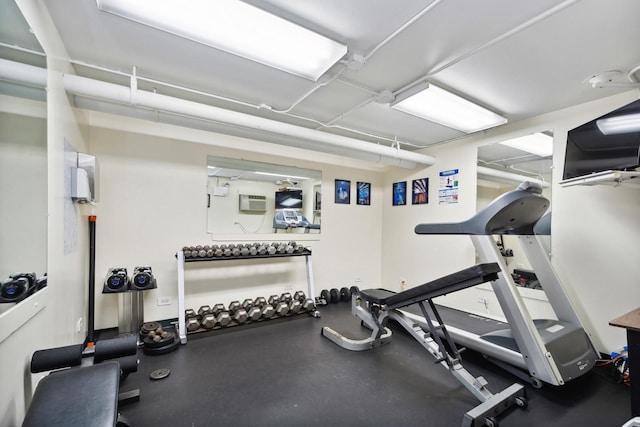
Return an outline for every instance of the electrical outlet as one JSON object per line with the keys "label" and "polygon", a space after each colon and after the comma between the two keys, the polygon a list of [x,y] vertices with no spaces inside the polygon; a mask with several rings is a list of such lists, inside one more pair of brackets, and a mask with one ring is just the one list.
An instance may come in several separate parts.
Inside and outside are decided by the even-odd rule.
{"label": "electrical outlet", "polygon": [[76,332],[79,333],[82,331],[84,324],[84,322],[83,317],[80,317],[77,321],[76,328]]}
{"label": "electrical outlet", "polygon": [[293,290],[293,285],[291,284],[287,284],[284,286],[284,290],[289,292]]}
{"label": "electrical outlet", "polygon": [[355,278],[355,282],[358,283],[360,283],[362,281],[360,276],[356,276]]}
{"label": "electrical outlet", "polygon": [[171,297],[169,296],[165,296],[163,297],[158,297],[157,300],[157,305],[160,306],[170,305],[172,304]]}

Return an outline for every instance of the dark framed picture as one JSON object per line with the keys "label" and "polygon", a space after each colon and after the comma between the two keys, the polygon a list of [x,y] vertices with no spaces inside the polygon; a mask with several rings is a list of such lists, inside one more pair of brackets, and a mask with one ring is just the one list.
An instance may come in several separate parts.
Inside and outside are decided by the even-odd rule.
{"label": "dark framed picture", "polygon": [[406,181],[399,182],[393,183],[392,189],[393,195],[393,206],[406,205],[407,183]]}
{"label": "dark framed picture", "polygon": [[364,182],[357,182],[357,205],[370,205],[370,198],[371,184]]}
{"label": "dark framed picture", "polygon": [[412,181],[412,204],[416,205],[417,204],[428,204],[428,182],[429,182],[428,178],[423,178],[421,179],[416,179]]}
{"label": "dark framed picture", "polygon": [[350,180],[345,180],[335,179],[335,203],[340,204],[350,204]]}

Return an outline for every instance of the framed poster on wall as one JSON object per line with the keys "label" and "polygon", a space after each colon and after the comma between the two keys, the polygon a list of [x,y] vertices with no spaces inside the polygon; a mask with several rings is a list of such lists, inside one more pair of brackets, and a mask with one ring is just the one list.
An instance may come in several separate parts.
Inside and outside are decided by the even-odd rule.
{"label": "framed poster on wall", "polygon": [[357,182],[357,205],[370,205],[370,200],[371,184],[364,182]]}
{"label": "framed poster on wall", "polygon": [[429,178],[423,178],[421,179],[416,179],[412,181],[412,204],[416,205],[417,204],[428,204],[428,188]]}
{"label": "framed poster on wall", "polygon": [[336,179],[335,182],[335,203],[340,204],[350,204],[350,181],[346,180]]}
{"label": "framed poster on wall", "polygon": [[407,205],[406,204],[407,182],[405,181],[393,183],[392,190],[393,196],[393,200],[392,202],[393,206]]}

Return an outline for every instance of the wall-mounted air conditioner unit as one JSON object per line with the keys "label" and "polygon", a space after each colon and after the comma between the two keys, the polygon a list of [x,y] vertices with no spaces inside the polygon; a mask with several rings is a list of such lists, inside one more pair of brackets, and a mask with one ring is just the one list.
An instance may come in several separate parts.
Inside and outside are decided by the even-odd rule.
{"label": "wall-mounted air conditioner unit", "polygon": [[239,210],[243,212],[266,212],[267,209],[266,196],[258,195],[253,195],[239,194]]}

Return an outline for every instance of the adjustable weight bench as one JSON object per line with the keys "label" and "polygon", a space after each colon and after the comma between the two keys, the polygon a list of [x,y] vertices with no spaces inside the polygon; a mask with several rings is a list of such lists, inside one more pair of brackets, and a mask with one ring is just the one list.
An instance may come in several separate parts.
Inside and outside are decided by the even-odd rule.
{"label": "adjustable weight bench", "polygon": [[118,413],[119,404],[139,401],[140,393],[138,389],[119,393],[120,382],[130,373],[137,371],[137,336],[131,336],[98,341],[92,351],[84,350],[82,344],[72,345],[36,351],[32,357],[30,371],[34,373],[52,371],[49,375],[39,381],[21,427],[59,426],[90,427],[129,427],[130,423]]}
{"label": "adjustable weight bench", "polygon": [[[493,394],[486,388],[487,382],[483,377],[474,377],[462,366],[460,352],[449,335],[432,299],[450,293],[476,285],[497,279],[500,268],[497,263],[486,263],[471,267],[399,293],[395,293],[384,289],[373,289],[363,290],[352,296],[352,311],[372,332],[368,338],[357,340],[347,338],[329,327],[323,327],[322,335],[347,350],[358,351],[372,349],[390,341],[393,333],[386,326],[389,319],[393,319],[404,328],[435,358],[438,363],[450,371],[481,403],[464,415],[462,426],[467,427],[483,425],[496,427],[498,423],[495,417],[513,405],[526,407],[525,388],[519,384],[514,384],[499,393]],[[429,332],[423,329],[397,309],[417,303],[428,324]],[[434,321],[427,311],[427,304],[433,315]]]}

